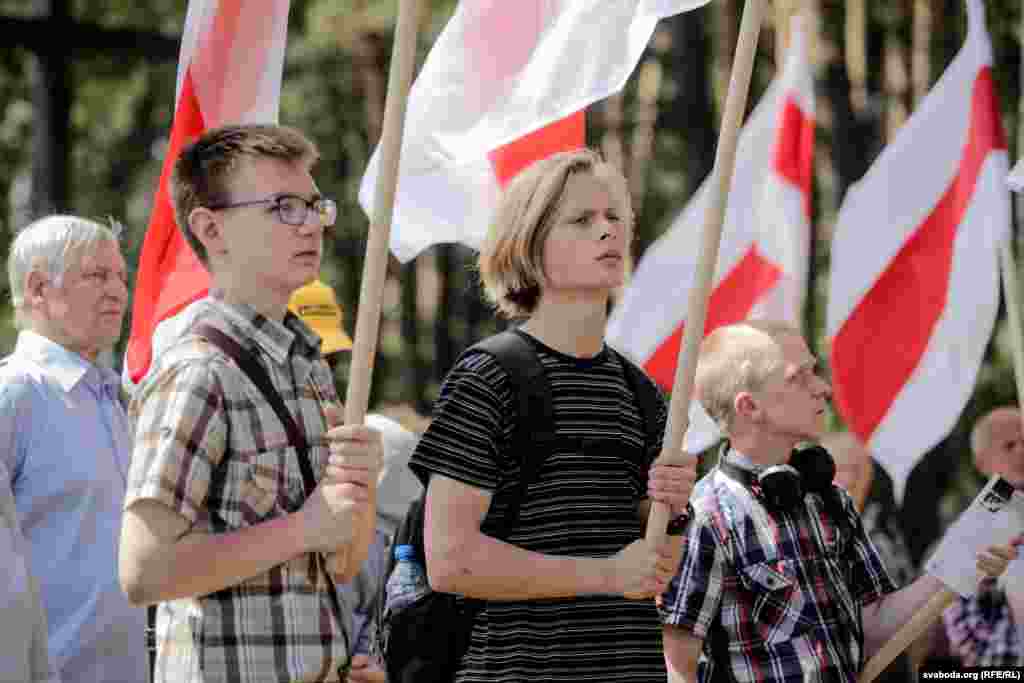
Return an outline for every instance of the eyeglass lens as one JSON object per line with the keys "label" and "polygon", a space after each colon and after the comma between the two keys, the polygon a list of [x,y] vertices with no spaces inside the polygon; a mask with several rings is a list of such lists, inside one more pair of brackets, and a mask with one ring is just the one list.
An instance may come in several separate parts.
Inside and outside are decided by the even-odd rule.
{"label": "eyeglass lens", "polygon": [[276,206],[281,221],[292,226],[302,226],[308,218],[308,211],[311,209],[316,212],[323,226],[329,227],[334,225],[337,215],[337,208],[335,202],[330,199],[323,198],[310,202],[301,197],[295,196],[285,196],[278,199]]}

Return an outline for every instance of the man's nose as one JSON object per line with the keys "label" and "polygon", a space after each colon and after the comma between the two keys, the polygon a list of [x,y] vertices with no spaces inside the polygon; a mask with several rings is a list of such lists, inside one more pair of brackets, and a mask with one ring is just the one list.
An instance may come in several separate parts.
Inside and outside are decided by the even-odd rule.
{"label": "man's nose", "polygon": [[324,222],[319,213],[311,210],[307,214],[306,219],[301,225],[295,226],[295,230],[301,234],[312,234],[323,233],[326,229]]}
{"label": "man's nose", "polygon": [[128,285],[125,279],[117,275],[112,275],[107,278],[105,290],[106,294],[121,300],[127,299],[128,293]]}
{"label": "man's nose", "polygon": [[616,238],[620,239],[624,236],[626,228],[623,221],[611,219],[603,215],[598,215],[595,219],[595,228],[599,237],[599,241],[610,241]]}

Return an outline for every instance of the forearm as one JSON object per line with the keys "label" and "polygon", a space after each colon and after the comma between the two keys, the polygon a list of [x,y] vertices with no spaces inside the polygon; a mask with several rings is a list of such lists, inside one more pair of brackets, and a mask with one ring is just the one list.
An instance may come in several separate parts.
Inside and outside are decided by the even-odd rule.
{"label": "forearm", "polygon": [[609,594],[611,560],[603,558],[570,557],[547,555],[523,549],[482,534],[475,534],[457,547],[434,555],[428,551],[428,571],[431,584],[435,589],[465,595],[472,598],[496,600],[522,600],[573,597],[590,594]]}
{"label": "forearm", "polygon": [[869,657],[879,650],[905,624],[938,592],[947,589],[940,580],[926,573],[907,586],[878,600],[863,609],[863,622],[865,638],[865,654]]}
{"label": "forearm", "polygon": [[121,563],[122,583],[130,601],[138,606],[181,598],[206,595],[241,583],[304,553],[296,518],[293,514],[234,531],[216,534],[189,531],[173,542],[154,543],[145,548],[127,548],[129,557]]}

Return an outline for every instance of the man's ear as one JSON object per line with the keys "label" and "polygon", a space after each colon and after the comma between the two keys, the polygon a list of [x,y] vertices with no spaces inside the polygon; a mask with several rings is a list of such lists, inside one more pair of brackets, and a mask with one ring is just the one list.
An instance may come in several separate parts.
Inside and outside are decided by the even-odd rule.
{"label": "man's ear", "polygon": [[215,212],[205,207],[196,207],[190,213],[188,218],[190,230],[204,247],[208,255],[223,253],[226,247],[224,243],[222,225]]}
{"label": "man's ear", "polygon": [[760,407],[758,401],[748,392],[739,392],[735,397],[733,403],[734,412],[737,417],[741,417],[746,420],[756,422],[760,417]]}
{"label": "man's ear", "polygon": [[49,278],[38,270],[33,269],[27,274],[25,282],[25,301],[36,308],[41,307],[45,300],[45,288],[49,282]]}

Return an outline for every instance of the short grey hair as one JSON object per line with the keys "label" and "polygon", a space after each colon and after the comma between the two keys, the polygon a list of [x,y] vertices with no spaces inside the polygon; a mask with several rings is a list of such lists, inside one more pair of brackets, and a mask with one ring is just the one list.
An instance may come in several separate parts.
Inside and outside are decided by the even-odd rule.
{"label": "short grey hair", "polygon": [[108,225],[72,215],[54,214],[36,220],[18,232],[10,248],[8,259],[8,274],[12,303],[15,309],[16,321],[20,326],[23,322],[22,313],[24,302],[26,280],[32,271],[42,271],[56,286],[60,285],[69,265],[68,258],[83,248],[91,248],[102,242],[117,242],[123,230],[121,225],[112,219]]}

